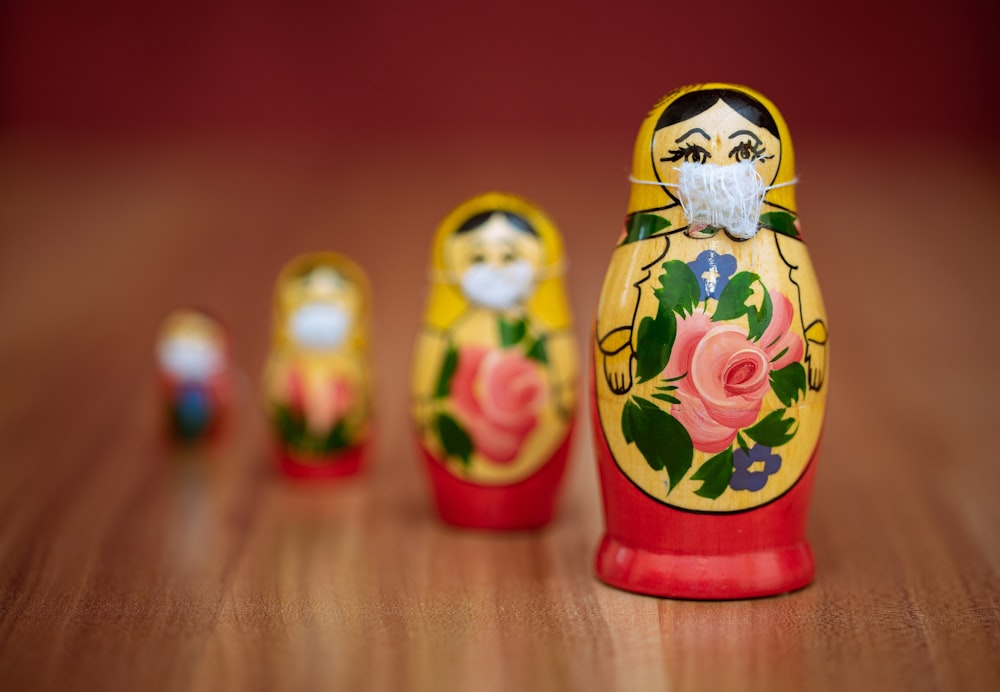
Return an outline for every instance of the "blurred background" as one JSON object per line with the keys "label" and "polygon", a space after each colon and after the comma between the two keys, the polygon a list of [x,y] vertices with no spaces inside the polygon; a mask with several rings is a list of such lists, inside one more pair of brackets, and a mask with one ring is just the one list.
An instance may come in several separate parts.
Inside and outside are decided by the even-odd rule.
{"label": "blurred background", "polygon": [[6,0],[2,19],[4,126],[7,131],[98,136],[269,138],[334,149],[365,139],[375,146],[459,134],[473,141],[506,134],[558,134],[568,129],[610,133],[627,144],[643,112],[665,92],[679,85],[701,81],[735,81],[753,86],[777,102],[799,136],[860,136],[960,130],[967,135],[996,128],[998,63],[993,38],[998,19],[997,4],[988,0],[956,0],[951,3],[777,0],[767,3],[721,0],[709,4],[654,2],[541,2],[526,0],[486,3],[446,0],[419,3],[391,0],[328,2],[249,2],[212,0],[136,3],[113,0]]}

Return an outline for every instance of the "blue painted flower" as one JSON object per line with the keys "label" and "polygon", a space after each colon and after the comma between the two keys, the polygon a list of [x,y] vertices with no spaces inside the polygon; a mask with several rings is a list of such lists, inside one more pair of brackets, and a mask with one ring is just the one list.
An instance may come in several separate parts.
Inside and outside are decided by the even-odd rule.
{"label": "blue painted flower", "polygon": [[709,297],[716,299],[720,297],[722,291],[736,270],[737,264],[735,257],[731,255],[717,253],[713,250],[704,250],[693,262],[689,262],[688,266],[698,278],[701,289],[700,300],[705,300]]}
{"label": "blue painted flower", "polygon": [[765,486],[769,477],[777,472],[781,467],[782,461],[780,456],[773,453],[770,447],[757,445],[746,451],[738,447],[733,454],[734,470],[730,480],[730,488],[736,490],[759,491]]}

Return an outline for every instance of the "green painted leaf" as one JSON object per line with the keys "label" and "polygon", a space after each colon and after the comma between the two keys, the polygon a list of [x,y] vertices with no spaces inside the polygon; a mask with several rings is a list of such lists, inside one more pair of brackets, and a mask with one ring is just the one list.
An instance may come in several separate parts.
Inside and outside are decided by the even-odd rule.
{"label": "green painted leaf", "polygon": [[630,400],[625,403],[622,414],[622,420],[621,422],[623,437],[628,445],[634,443],[633,427],[636,423],[636,416],[640,409],[633,401]]}
{"label": "green painted leaf", "polygon": [[661,305],[655,318],[646,316],[640,321],[636,342],[636,373],[639,383],[645,382],[660,375],[669,361],[677,330],[676,317],[673,312],[665,311]]}
{"label": "green painted leaf", "polygon": [[687,264],[678,260],[672,260],[662,264],[663,272],[659,278],[659,288],[655,289],[654,293],[659,300],[661,309],[677,313],[680,317],[691,313],[700,300],[701,286],[698,278]]}
{"label": "green painted leaf", "polygon": [[651,397],[660,400],[673,404],[681,404],[680,400],[675,397],[668,394],[662,393],[652,393]]}
{"label": "green painted leaf", "polygon": [[799,238],[799,233],[794,224],[795,217],[790,213],[782,211],[774,211],[762,214],[759,221],[761,226],[782,234],[795,238]]}
{"label": "green painted leaf", "polygon": [[713,500],[717,498],[728,488],[734,468],[733,463],[733,452],[730,448],[709,459],[699,467],[690,479],[704,481],[701,487],[694,494]]}
{"label": "green painted leaf", "polygon": [[301,453],[316,455],[330,454],[350,446],[355,442],[352,432],[346,421],[341,418],[326,435],[316,435],[309,430],[304,417],[300,413],[286,406],[275,406],[274,411],[275,421],[278,433],[283,442],[291,449]]}
{"label": "green painted leaf", "polygon": [[515,321],[509,321],[501,316],[498,320],[499,334],[501,346],[506,348],[520,343],[524,338],[527,332],[527,324],[526,320],[522,319]]}
{"label": "green painted leaf", "polygon": [[[793,438],[797,431],[796,419],[792,418],[783,419],[786,409],[779,409],[771,413],[751,427],[742,431],[745,435],[762,445],[773,448],[787,443]],[[792,425],[796,425],[796,429],[791,431]]]}
{"label": "green painted leaf", "polygon": [[746,453],[750,452],[749,451],[749,446],[745,439],[741,433],[737,433],[737,438],[736,438],[738,446]]}
{"label": "green painted leaf", "polygon": [[347,448],[352,442],[352,441],[346,421],[341,419],[333,428],[322,442],[321,451],[327,453],[338,451]]}
{"label": "green painted leaf", "polygon": [[753,294],[752,285],[755,281],[759,281],[759,276],[751,272],[743,271],[735,274],[722,290],[716,310],[712,318],[713,322],[738,319],[747,313],[746,302]]}
{"label": "green painted leaf", "polygon": [[664,218],[654,214],[634,214],[628,220],[626,225],[627,229],[625,244],[635,242],[649,237],[672,225],[670,221]]}
{"label": "green painted leaf", "polygon": [[304,422],[303,418],[292,413],[291,409],[286,406],[278,405],[274,407],[274,419],[277,430],[279,436],[284,442],[289,443],[299,437],[304,429]]}
{"label": "green painted leaf", "polygon": [[683,425],[672,416],[651,401],[639,397],[635,397],[627,403],[623,411],[622,425],[626,440],[630,443],[634,443],[650,467],[657,471],[665,469],[667,473],[670,491],[677,485],[691,467],[693,456],[693,445],[690,437]]}
{"label": "green painted leaf", "polygon": [[772,389],[785,406],[789,406],[796,402],[806,390],[806,374],[805,369],[801,363],[795,362],[779,370],[772,370],[770,374],[770,381]]}
{"label": "green painted leaf", "polygon": [[700,298],[700,288],[697,278],[685,263],[674,260],[663,264],[664,273],[660,277],[660,288],[654,290],[659,302],[655,317],[646,316],[640,321],[636,342],[636,376],[640,384],[661,374],[669,361],[677,330],[677,315],[690,314]]}
{"label": "green painted leaf", "polygon": [[[748,339],[759,340],[770,324],[773,314],[773,304],[769,293],[758,275],[751,272],[743,271],[734,275],[722,290],[716,310],[712,318],[713,322],[738,319],[746,315],[748,320]],[[762,290],[763,297],[760,307],[747,303],[753,295],[753,283],[759,284]]]}
{"label": "green painted leaf", "polygon": [[763,292],[763,299],[761,307],[757,309],[752,306],[748,306],[747,316],[748,318],[748,338],[754,341],[758,341],[763,335],[770,323],[773,316],[773,305],[769,292],[765,289]]}
{"label": "green painted leaf", "polygon": [[456,348],[453,344],[449,344],[442,365],[434,395],[435,398],[443,398],[448,396],[450,392],[451,381],[458,363],[458,352]]}
{"label": "green painted leaf", "polygon": [[541,363],[548,363],[545,337],[543,336],[537,339],[528,350],[526,354],[528,358],[533,359]]}
{"label": "green painted leaf", "polygon": [[470,437],[454,418],[447,414],[442,413],[437,416],[437,428],[447,457],[454,457],[460,460],[466,467],[470,463],[473,445]]}

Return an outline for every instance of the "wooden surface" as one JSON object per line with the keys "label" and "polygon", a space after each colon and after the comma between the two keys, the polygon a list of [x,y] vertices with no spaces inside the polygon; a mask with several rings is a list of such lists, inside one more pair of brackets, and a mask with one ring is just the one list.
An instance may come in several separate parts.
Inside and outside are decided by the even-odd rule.
{"label": "wooden surface", "polygon": [[[829,415],[809,530],[819,567],[816,583],[799,593],[758,601],[707,603],[659,600],[612,590],[593,579],[591,561],[602,523],[589,426],[583,415],[556,523],[538,534],[497,535],[451,530],[435,520],[408,427],[405,402],[411,345],[424,295],[425,259],[433,230],[451,205],[491,186],[522,192],[548,210],[566,235],[572,299],[582,343],[625,207],[631,133],[620,136],[521,142],[393,141],[391,150],[320,152],[298,157],[234,147],[64,147],[28,140],[0,142],[0,588],[0,689],[103,690],[339,689],[442,690],[991,690],[1000,688],[1000,469],[997,460],[997,327],[998,179],[988,160],[937,155],[900,143],[798,142],[801,219],[824,290],[833,339]],[[346,251],[368,269],[375,287],[374,360],[377,367],[378,447],[368,475],[349,483],[318,487],[285,482],[272,471],[257,382],[267,344],[271,282],[287,257],[310,248]],[[169,308],[190,303],[212,308],[228,322],[245,379],[235,423],[226,439],[202,452],[176,452],[160,443],[151,348],[157,322]]]}

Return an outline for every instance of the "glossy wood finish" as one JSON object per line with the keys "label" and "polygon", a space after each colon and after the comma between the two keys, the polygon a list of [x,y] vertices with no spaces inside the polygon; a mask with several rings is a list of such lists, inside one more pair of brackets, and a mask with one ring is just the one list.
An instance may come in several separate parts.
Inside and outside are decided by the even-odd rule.
{"label": "glossy wood finish", "polygon": [[[588,324],[609,252],[621,228],[629,143],[591,136],[586,151],[569,140],[490,142],[469,162],[463,142],[433,142],[433,150],[398,151],[391,169],[373,152],[339,152],[320,163],[245,152],[97,148],[64,150],[7,141],[0,151],[0,581],[0,689],[205,690],[231,689],[598,690],[683,689],[798,690],[993,690],[1000,675],[1000,466],[995,461],[998,321],[995,317],[998,177],[977,161],[943,156],[930,174],[920,151],[858,143],[798,142],[800,211],[835,333],[828,420],[809,531],[817,559],[817,581],[805,590],[777,598],[721,604],[660,600],[608,589],[591,574],[601,517],[588,424],[579,424],[561,509],[549,529],[526,535],[489,535],[446,528],[435,518],[408,424],[406,400],[410,348],[420,314],[427,242],[444,211],[483,188],[514,189],[544,204],[564,233],[570,263],[569,290],[579,325]],[[282,480],[272,468],[257,383],[268,341],[271,282],[281,264],[297,252],[325,247],[348,253],[370,272],[374,293],[373,347],[378,413],[375,455],[366,476],[320,487]],[[227,436],[201,453],[172,451],[159,436],[152,349],[156,325],[170,307],[194,303],[213,309],[231,326],[235,361],[244,369],[241,402]],[[387,175],[413,184],[386,188]]]}

